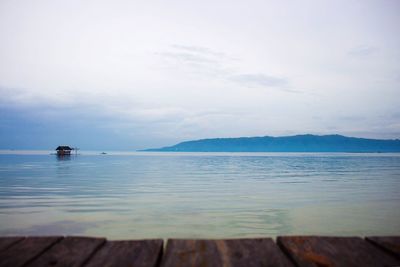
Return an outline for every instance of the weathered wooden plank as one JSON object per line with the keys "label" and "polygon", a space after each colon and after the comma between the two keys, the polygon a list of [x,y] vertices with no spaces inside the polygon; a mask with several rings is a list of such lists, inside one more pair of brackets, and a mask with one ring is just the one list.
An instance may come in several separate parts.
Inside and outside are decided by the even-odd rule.
{"label": "weathered wooden plank", "polygon": [[84,267],[95,267],[99,266],[106,267],[122,267],[126,266],[145,267],[155,267],[158,263],[162,253],[163,241],[164,240],[159,239],[155,240],[119,241],[108,241],[100,248],[88,262]]}
{"label": "weathered wooden plank", "polygon": [[63,238],[61,237],[29,237],[24,239],[8,249],[0,253],[0,267],[18,267],[23,265],[27,263],[35,258],[45,251],[57,242]]}
{"label": "weathered wooden plank", "polygon": [[161,266],[166,267],[191,266],[223,266],[238,267],[275,266],[280,267],[293,266],[291,263],[279,249],[272,239],[268,238],[255,238],[253,239],[210,240],[182,240],[176,239],[168,240],[165,254],[163,258]]}
{"label": "weathered wooden plank", "polygon": [[293,266],[288,259],[274,242],[271,238],[255,238],[253,239],[241,239],[220,241],[216,241],[218,248],[225,260],[226,266],[270,266],[282,267]]}
{"label": "weathered wooden plank", "polygon": [[365,239],[387,251],[393,255],[400,259],[400,236],[391,236],[379,237],[376,236],[372,237],[368,237]]}
{"label": "weathered wooden plank", "polygon": [[18,242],[19,241],[20,241],[25,238],[23,237],[0,237],[0,252],[7,249]]}
{"label": "weathered wooden plank", "polygon": [[371,244],[360,238],[356,237],[330,237],[308,236],[289,236],[287,237],[277,237],[278,245],[289,254],[299,267],[307,267],[311,266],[316,267],[341,267],[352,266],[356,267],[361,266],[365,267],[390,266],[395,266],[400,264],[400,261],[376,248]]}
{"label": "weathered wooden plank", "polygon": [[167,242],[166,250],[163,256],[161,267],[168,267],[172,266],[176,267],[187,266],[222,266],[222,259],[220,258],[218,249],[215,242],[208,240],[189,240],[173,239],[169,239]]}
{"label": "weathered wooden plank", "polygon": [[32,262],[27,266],[32,267],[43,267],[47,266],[68,267],[77,267],[82,265],[95,251],[100,246],[105,243],[106,239],[102,238],[74,237],[67,237],[62,240],[53,246]]}

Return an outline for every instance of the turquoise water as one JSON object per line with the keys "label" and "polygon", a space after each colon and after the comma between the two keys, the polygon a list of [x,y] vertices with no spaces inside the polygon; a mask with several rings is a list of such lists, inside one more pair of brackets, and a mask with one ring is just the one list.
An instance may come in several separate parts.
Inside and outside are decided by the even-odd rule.
{"label": "turquoise water", "polygon": [[0,156],[0,235],[27,235],[58,234],[104,236],[111,239],[132,238],[166,238],[173,237],[202,238],[271,236],[297,234],[349,235],[400,235],[400,154],[276,153],[112,153],[104,155],[94,152],[60,159],[48,152],[34,151],[1,151]]}

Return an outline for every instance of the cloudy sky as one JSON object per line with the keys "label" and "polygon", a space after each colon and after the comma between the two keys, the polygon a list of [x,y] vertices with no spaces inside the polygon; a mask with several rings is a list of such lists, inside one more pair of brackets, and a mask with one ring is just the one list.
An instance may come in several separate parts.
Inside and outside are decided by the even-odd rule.
{"label": "cloudy sky", "polygon": [[383,138],[400,138],[400,1],[393,0],[359,1],[267,1],[263,0],[141,1],[116,0],[110,1],[0,0],[0,148],[50,149],[60,144],[68,144],[86,149],[137,149],[170,145],[180,141],[200,138],[331,133],[362,137]]}

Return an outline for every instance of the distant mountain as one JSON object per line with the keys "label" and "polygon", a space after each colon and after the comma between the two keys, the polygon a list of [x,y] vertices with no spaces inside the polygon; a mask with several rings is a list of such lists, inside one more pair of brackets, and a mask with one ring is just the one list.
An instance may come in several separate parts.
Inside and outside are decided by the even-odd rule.
{"label": "distant mountain", "polygon": [[219,138],[211,139],[205,139],[182,142],[172,146],[160,148],[142,150],[145,151],[165,151],[188,152],[400,152],[400,139],[390,140],[383,140],[349,137],[338,135],[322,135],[324,136],[305,134],[307,135],[300,135],[280,137],[272,137],[268,136],[262,137]]}

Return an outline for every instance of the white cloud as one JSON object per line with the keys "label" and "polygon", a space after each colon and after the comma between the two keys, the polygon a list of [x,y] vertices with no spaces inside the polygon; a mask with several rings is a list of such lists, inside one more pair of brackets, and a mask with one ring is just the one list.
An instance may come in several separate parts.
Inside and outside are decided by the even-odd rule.
{"label": "white cloud", "polygon": [[352,56],[359,57],[364,57],[369,56],[375,53],[379,50],[377,47],[366,45],[361,45],[354,47],[348,51],[348,54]]}
{"label": "white cloud", "polygon": [[287,85],[287,79],[280,77],[276,77],[269,75],[259,73],[257,74],[242,74],[231,76],[231,80],[250,87],[254,86],[259,87],[278,87]]}

